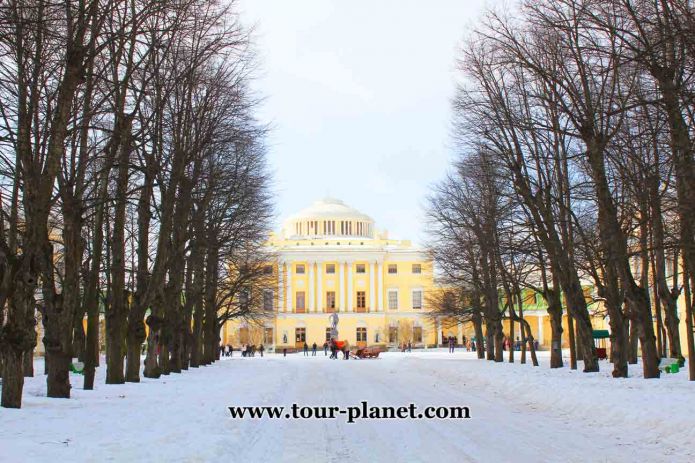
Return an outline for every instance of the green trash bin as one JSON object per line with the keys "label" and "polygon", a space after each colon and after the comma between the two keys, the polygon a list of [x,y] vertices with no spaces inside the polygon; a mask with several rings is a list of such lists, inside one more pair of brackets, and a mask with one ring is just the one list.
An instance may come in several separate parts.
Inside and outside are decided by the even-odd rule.
{"label": "green trash bin", "polygon": [[675,364],[670,365],[670,369],[671,373],[678,373],[679,371],[679,367],[678,363],[673,363]]}

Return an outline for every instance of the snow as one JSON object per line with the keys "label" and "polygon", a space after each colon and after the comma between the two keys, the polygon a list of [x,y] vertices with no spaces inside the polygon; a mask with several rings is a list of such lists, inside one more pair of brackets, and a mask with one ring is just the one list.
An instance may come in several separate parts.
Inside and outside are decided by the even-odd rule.
{"label": "snow", "polygon": [[[27,378],[22,410],[0,409],[0,461],[287,461],[370,461],[505,461],[526,462],[565,461],[695,461],[695,386],[684,371],[655,380],[639,379],[638,366],[631,369],[632,378],[610,379],[610,364],[602,361],[600,373],[585,374],[568,368],[549,370],[547,356],[540,352],[541,368],[517,364],[499,364],[475,359],[475,353],[433,350],[408,353],[386,353],[378,360],[330,360],[320,351],[316,357],[269,355],[263,358],[225,358],[213,365],[136,384],[104,385],[105,368],[99,368],[95,391],[81,390],[82,378],[74,374],[71,400],[45,398],[45,377]],[[470,420],[361,420],[349,425],[344,416],[334,420],[232,419],[226,407],[240,405],[300,406],[358,406],[364,399],[372,406],[464,406],[470,407]],[[37,372],[43,372],[42,361],[37,361]]]}

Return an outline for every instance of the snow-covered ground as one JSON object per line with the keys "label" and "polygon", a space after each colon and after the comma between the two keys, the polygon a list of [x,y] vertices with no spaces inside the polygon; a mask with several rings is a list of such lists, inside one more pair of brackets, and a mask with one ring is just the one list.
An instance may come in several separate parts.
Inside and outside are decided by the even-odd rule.
{"label": "snow-covered ground", "polygon": [[[22,410],[0,409],[0,461],[228,461],[245,462],[268,461],[335,462],[488,461],[539,462],[552,461],[695,461],[695,383],[688,382],[686,371],[651,381],[639,378],[636,367],[633,379],[610,379],[610,365],[603,362],[601,374],[547,369],[548,358],[541,353],[541,366],[498,364],[476,360],[473,353],[433,351],[383,354],[379,360],[329,360],[320,351],[316,357],[270,355],[265,357],[224,359],[211,366],[137,384],[103,385],[104,368],[100,368],[96,391],[81,391],[81,377],[74,375],[72,400],[47,399],[44,377],[28,378]],[[343,416],[334,420],[232,419],[226,407],[239,405],[282,406],[359,406],[364,399],[372,406],[466,406],[470,407],[470,420],[361,420],[349,425]]]}

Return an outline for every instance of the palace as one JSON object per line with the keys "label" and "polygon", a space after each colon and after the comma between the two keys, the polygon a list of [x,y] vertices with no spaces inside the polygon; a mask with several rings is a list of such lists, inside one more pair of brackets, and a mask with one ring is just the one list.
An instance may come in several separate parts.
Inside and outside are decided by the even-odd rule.
{"label": "palace", "polygon": [[436,343],[436,330],[427,316],[427,295],[434,287],[432,262],[424,253],[413,246],[410,241],[389,239],[387,232],[377,230],[372,218],[336,199],[327,198],[316,202],[287,220],[279,234],[271,234],[268,245],[277,257],[277,263],[273,267],[276,285],[264,291],[264,308],[274,311],[273,316],[260,327],[250,326],[244,322],[230,321],[223,327],[222,342],[236,345],[247,342],[264,344],[276,349],[301,347],[304,343],[322,345],[328,339],[330,331],[329,313],[339,313],[338,337],[358,346],[372,345],[393,346],[409,341],[415,346]]}

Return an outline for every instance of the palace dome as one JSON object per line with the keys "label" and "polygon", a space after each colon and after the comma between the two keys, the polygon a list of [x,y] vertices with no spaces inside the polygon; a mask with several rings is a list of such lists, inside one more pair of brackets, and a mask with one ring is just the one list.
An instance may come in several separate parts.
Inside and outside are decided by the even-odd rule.
{"label": "palace dome", "polygon": [[372,238],[374,234],[374,220],[369,216],[347,205],[343,201],[333,198],[325,198],[315,202],[310,206],[289,217],[283,224],[283,234],[285,238],[298,239],[336,237],[355,237]]}

